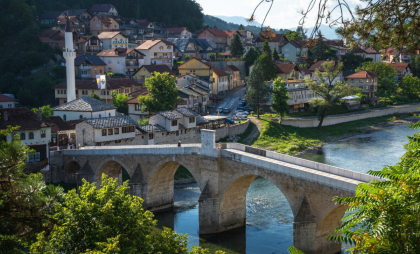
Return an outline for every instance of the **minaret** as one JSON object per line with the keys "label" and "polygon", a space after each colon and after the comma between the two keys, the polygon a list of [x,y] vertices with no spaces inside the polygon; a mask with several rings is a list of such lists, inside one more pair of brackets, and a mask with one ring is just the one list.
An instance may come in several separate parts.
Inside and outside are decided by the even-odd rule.
{"label": "minaret", "polygon": [[63,55],[66,60],[66,67],[67,89],[67,102],[69,102],[76,99],[75,83],[75,79],[74,60],[76,57],[76,53],[73,48],[73,40],[72,31],[69,18],[67,17],[66,25],[65,38],[65,50],[63,53]]}

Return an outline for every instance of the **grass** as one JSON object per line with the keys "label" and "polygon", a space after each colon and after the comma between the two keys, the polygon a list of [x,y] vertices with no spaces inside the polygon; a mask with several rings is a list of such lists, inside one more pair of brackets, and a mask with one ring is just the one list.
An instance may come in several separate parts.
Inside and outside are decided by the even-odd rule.
{"label": "grass", "polygon": [[386,116],[366,119],[328,126],[324,126],[320,129],[316,128],[302,128],[291,126],[287,126],[281,125],[276,121],[269,119],[260,119],[264,128],[257,139],[253,142],[252,146],[253,146],[286,154],[293,154],[312,146],[318,145],[331,140],[345,135],[349,135],[361,133],[367,129],[362,127],[368,127],[392,120],[401,119],[407,117],[408,113],[407,114],[399,115],[393,119],[393,116]]}

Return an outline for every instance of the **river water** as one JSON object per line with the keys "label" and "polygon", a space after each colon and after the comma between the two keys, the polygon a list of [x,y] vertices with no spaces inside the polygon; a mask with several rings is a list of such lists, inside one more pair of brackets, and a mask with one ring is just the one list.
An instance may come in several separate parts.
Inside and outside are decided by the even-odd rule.
{"label": "river water", "polygon": [[[276,186],[264,178],[256,178],[247,192],[247,223],[245,227],[218,234],[207,236],[198,236],[198,199],[201,194],[197,184],[175,186],[175,210],[170,212],[158,213],[154,216],[158,221],[157,228],[168,227],[173,229],[180,234],[188,234],[188,243],[190,247],[194,245],[214,250],[222,250],[228,253],[287,253],[287,248],[293,244],[293,215],[289,205],[284,196]],[[407,136],[417,133],[419,130],[410,130],[407,125],[397,125],[380,130],[355,136],[325,145],[318,152],[304,154],[299,157],[347,169],[365,173],[370,170],[380,170],[385,165],[394,165],[404,153],[403,145],[407,143]]]}

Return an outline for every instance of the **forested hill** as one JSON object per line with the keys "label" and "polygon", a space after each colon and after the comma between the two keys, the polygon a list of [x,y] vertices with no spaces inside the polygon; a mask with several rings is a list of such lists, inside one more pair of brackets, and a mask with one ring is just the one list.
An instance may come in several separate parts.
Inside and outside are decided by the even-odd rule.
{"label": "forested hill", "polygon": [[193,0],[110,0],[33,0],[28,2],[34,3],[38,13],[42,13],[45,11],[55,11],[69,9],[89,9],[93,4],[108,3],[114,5],[117,9],[120,15],[127,18],[133,18],[148,19],[151,21],[155,21],[168,24],[175,24],[179,26],[187,26],[191,31],[195,31],[201,29],[203,22],[203,13],[200,5]]}
{"label": "forested hill", "polygon": [[[236,30],[238,29],[240,25],[239,24],[229,23],[219,18],[209,15],[204,15],[204,25],[208,25],[211,28],[213,28],[215,24],[218,29],[227,30]],[[260,32],[261,27],[259,26],[255,26],[248,25],[244,26],[244,30],[249,30],[256,34]],[[288,30],[286,29],[278,29],[273,32],[280,33],[284,33]]]}

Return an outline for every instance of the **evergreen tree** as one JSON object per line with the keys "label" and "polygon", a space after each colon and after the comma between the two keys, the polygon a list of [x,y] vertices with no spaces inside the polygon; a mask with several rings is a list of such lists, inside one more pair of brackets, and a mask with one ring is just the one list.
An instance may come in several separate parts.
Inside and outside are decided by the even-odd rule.
{"label": "evergreen tree", "polygon": [[277,48],[274,48],[272,56],[273,60],[277,61],[281,58],[280,57],[276,49]]}
{"label": "evergreen tree", "polygon": [[289,110],[288,99],[289,101],[289,96],[287,88],[287,84],[279,77],[274,80],[273,85],[273,90],[272,94],[273,94],[271,109],[275,112],[276,112],[279,118],[279,123],[281,122],[282,118],[286,115]]}
{"label": "evergreen tree", "polygon": [[257,112],[257,116],[259,119],[259,110],[262,105],[263,104],[268,102],[271,94],[272,90],[269,83],[265,82],[264,78],[263,65],[258,60],[254,65],[253,69],[250,75],[248,82],[248,89],[245,98],[250,104],[256,107]]}
{"label": "evergreen tree", "polygon": [[337,51],[333,49],[329,46],[322,40],[319,40],[315,46],[310,50],[309,51],[310,56],[315,59],[318,60],[333,60],[337,59],[336,52]]}
{"label": "evergreen tree", "polygon": [[242,24],[241,23],[238,29],[239,30],[245,30]]}
{"label": "evergreen tree", "polygon": [[419,78],[420,78],[420,57],[416,55],[415,55],[413,56],[412,56],[410,60],[410,64],[413,75]]}
{"label": "evergreen tree", "polygon": [[235,33],[230,45],[229,44],[229,49],[232,56],[235,57],[240,57],[244,54],[244,50],[245,50],[244,46],[240,38],[239,34]]}
{"label": "evergreen tree", "polygon": [[249,75],[249,67],[254,64],[257,59],[258,59],[259,55],[259,51],[257,50],[253,47],[251,47],[249,51],[246,53],[244,57],[246,70],[247,75]]}
{"label": "evergreen tree", "polygon": [[263,52],[261,56],[259,56],[259,61],[261,65],[263,72],[264,79],[265,81],[269,81],[274,78],[275,78],[276,67],[275,66],[273,63],[272,58],[270,47],[267,41],[263,44]]}
{"label": "evergreen tree", "polygon": [[217,27],[215,23],[213,27],[215,29],[217,29]]}
{"label": "evergreen tree", "polygon": [[307,38],[306,34],[302,26],[298,26],[296,30],[297,33],[301,35],[303,40],[306,40]]}

